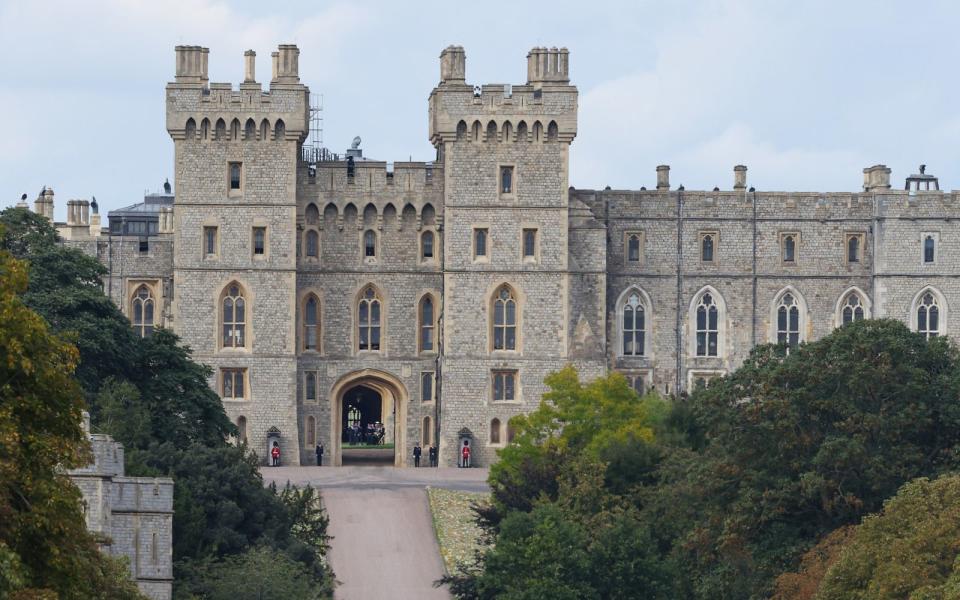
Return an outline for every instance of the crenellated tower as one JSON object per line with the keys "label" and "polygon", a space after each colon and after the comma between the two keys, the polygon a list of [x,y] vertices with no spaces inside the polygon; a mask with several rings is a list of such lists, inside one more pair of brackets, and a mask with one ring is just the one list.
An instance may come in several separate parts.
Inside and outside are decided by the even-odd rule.
{"label": "crenellated tower", "polygon": [[176,47],[176,77],[166,88],[166,126],[175,146],[175,201],[171,223],[175,238],[173,315],[175,329],[199,361],[214,367],[212,387],[218,392],[231,419],[238,424],[241,434],[266,463],[269,448],[276,442],[281,448],[284,464],[300,462],[296,406],[295,310],[296,282],[296,171],[299,149],[308,132],[309,90],[298,79],[299,49],[293,45],[282,45],[272,55],[273,70],[269,89],[264,90],[255,78],[255,52],[245,52],[245,80],[235,89],[231,84],[208,82],[208,49],[195,46]]}
{"label": "crenellated tower", "polygon": [[[508,419],[536,407],[542,394],[544,376],[568,362],[571,324],[568,229],[568,185],[569,149],[577,131],[578,90],[569,82],[569,55],[566,49],[533,48],[527,56],[527,82],[521,85],[493,84],[474,86],[467,84],[464,49],[451,45],[440,55],[441,79],[430,95],[430,137],[444,166],[445,187],[444,286],[444,358],[441,456],[448,461],[453,456],[452,447],[472,435],[478,459],[489,465],[496,445],[485,443],[487,439],[509,439]],[[503,432],[487,431],[500,422]]]}

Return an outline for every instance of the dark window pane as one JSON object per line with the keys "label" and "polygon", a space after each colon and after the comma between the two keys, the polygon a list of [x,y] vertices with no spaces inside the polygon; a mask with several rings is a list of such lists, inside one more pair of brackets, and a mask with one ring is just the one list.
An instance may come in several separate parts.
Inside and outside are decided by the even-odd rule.
{"label": "dark window pane", "polygon": [[369,313],[369,303],[365,301],[361,301],[359,307],[359,322],[361,327],[367,325],[369,321],[368,315]]}
{"label": "dark window pane", "polygon": [[496,327],[494,330],[494,348],[499,350],[504,349],[504,331],[502,327]]}
{"label": "dark window pane", "polygon": [[930,306],[928,314],[928,318],[929,330],[932,332],[938,331],[939,327],[939,311],[937,306]]}
{"label": "dark window pane", "polygon": [[228,398],[233,396],[233,380],[231,371],[223,371],[223,396]]}
{"label": "dark window pane", "polygon": [[516,350],[516,328],[512,326],[506,326],[506,349],[511,350]]}
{"label": "dark window pane", "polygon": [[244,398],[244,379],[242,371],[234,371],[234,381],[235,397],[240,398]]}
{"label": "dark window pane", "polygon": [[371,325],[380,325],[380,311],[381,307],[379,301],[373,301],[371,304]]}
{"label": "dark window pane", "polygon": [[486,231],[481,229],[475,231],[475,251],[477,256],[486,256]]}
{"label": "dark window pane", "polygon": [[380,327],[371,327],[371,350],[380,350]]}
{"label": "dark window pane", "polygon": [[706,356],[706,333],[702,331],[697,331],[697,356]]}
{"label": "dark window pane", "polygon": [[928,330],[927,325],[927,309],[921,306],[918,310],[918,330],[922,332]]}
{"label": "dark window pane", "polygon": [[924,245],[924,262],[929,263],[934,262],[934,257],[935,243],[932,237],[928,236],[925,240]]}
{"label": "dark window pane", "polygon": [[504,302],[497,300],[494,304],[494,325],[504,325],[504,315],[505,309]]}
{"label": "dark window pane", "polygon": [[504,398],[503,391],[503,374],[496,374],[494,377],[494,400],[501,400]]}
{"label": "dark window pane", "polygon": [[513,400],[515,396],[514,394],[515,376],[512,374],[505,374],[504,377],[504,400]]}
{"label": "dark window pane", "polygon": [[422,246],[423,258],[433,258],[433,247],[434,237],[432,232],[425,232],[422,237]]}
{"label": "dark window pane", "polygon": [[512,325],[516,324],[516,304],[513,300],[509,300],[506,304],[506,325]]}
{"label": "dark window pane", "polygon": [[628,243],[628,260],[631,262],[639,262],[639,253],[640,247],[639,238],[636,236],[630,236]]}
{"label": "dark window pane", "polygon": [[711,306],[708,313],[709,319],[709,330],[713,331],[717,330],[718,312],[715,306]]}
{"label": "dark window pane", "polygon": [[709,356],[718,356],[718,334],[714,332],[708,334],[708,352]]}
{"label": "dark window pane", "polygon": [[703,307],[698,307],[697,312],[697,330],[704,330],[706,327],[706,309]]}
{"label": "dark window pane", "polygon": [[787,321],[786,308],[782,306],[778,308],[778,331],[785,331],[787,328]]}
{"label": "dark window pane", "polygon": [[790,320],[790,332],[799,332],[799,312],[798,308],[794,306],[790,308],[789,314]]}
{"label": "dark window pane", "polygon": [[524,257],[531,257],[535,256],[536,238],[536,234],[535,230],[524,230]]}

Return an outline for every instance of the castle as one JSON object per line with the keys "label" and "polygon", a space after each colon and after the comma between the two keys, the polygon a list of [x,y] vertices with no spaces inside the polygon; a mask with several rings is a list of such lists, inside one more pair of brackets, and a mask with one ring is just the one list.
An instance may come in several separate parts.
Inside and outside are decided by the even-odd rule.
{"label": "castle", "polygon": [[[340,464],[345,426],[383,422],[398,465],[412,465],[412,446],[439,444],[440,465],[454,465],[464,440],[472,444],[474,464],[487,465],[512,435],[507,420],[537,407],[547,374],[571,363],[588,379],[612,370],[623,372],[639,392],[651,388],[678,396],[736,368],[756,343],[812,341],[855,319],[893,317],[928,336],[960,334],[960,320],[950,319],[949,302],[960,298],[960,193],[940,191],[937,179],[921,170],[901,191],[891,187],[890,170],[881,164],[864,169],[863,191],[855,193],[777,192],[748,188],[746,166],[733,167],[732,189],[696,191],[670,187],[669,166],[657,166],[655,188],[632,191],[574,189],[568,180],[569,148],[577,133],[578,90],[570,82],[567,49],[534,48],[528,55],[526,84],[468,85],[463,47],[449,46],[440,55],[440,80],[429,96],[429,130],[436,161],[387,163],[364,158],[357,144],[342,156],[303,147],[309,133],[309,91],[299,78],[297,47],[283,44],[273,55],[269,89],[256,82],[253,51],[246,52],[245,80],[237,86],[208,82],[206,47],[177,46],[175,80],[166,86],[166,125],[175,147],[175,187],[111,215],[105,230],[87,200],[72,200],[61,233],[67,241],[98,257],[111,270],[104,287],[143,336],[159,326],[172,328],[214,372],[210,382],[241,435],[265,460],[274,443],[282,449],[282,464],[312,464],[315,444],[322,441],[332,464]],[[52,191],[43,191],[36,209],[52,216]]]}

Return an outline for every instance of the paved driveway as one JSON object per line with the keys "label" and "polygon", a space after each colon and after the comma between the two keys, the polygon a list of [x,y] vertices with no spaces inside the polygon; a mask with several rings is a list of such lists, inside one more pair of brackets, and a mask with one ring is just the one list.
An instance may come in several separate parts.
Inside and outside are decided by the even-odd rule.
{"label": "paved driveway", "polygon": [[330,518],[329,533],[333,538],[329,558],[339,584],[335,593],[337,600],[448,599],[447,590],[434,588],[432,584],[443,575],[444,569],[433,528],[425,487],[430,486],[469,491],[487,491],[487,470],[447,468],[399,469],[392,467],[263,467],[264,482],[275,482],[281,487],[288,481],[296,485],[310,484],[320,490]]}

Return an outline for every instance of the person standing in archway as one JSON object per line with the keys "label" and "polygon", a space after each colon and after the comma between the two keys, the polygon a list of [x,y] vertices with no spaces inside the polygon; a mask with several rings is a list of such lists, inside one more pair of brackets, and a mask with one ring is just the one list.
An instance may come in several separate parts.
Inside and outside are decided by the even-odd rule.
{"label": "person standing in archway", "polygon": [[316,452],[317,466],[322,466],[322,461],[324,450],[322,443],[318,443],[316,446]]}
{"label": "person standing in archway", "polygon": [[467,468],[470,467],[470,462],[471,452],[468,441],[464,439],[464,441],[461,453],[462,455],[462,459],[461,463],[463,468]]}
{"label": "person standing in archway", "polygon": [[435,446],[431,445],[428,450],[428,454],[431,467],[437,467],[437,450]]}
{"label": "person standing in archway", "polygon": [[422,454],[422,450],[418,441],[414,447],[413,452],[415,467],[420,467],[420,459]]}
{"label": "person standing in archway", "polygon": [[271,451],[272,462],[273,466],[280,466],[280,462],[281,452],[280,448],[277,442],[274,442]]}

